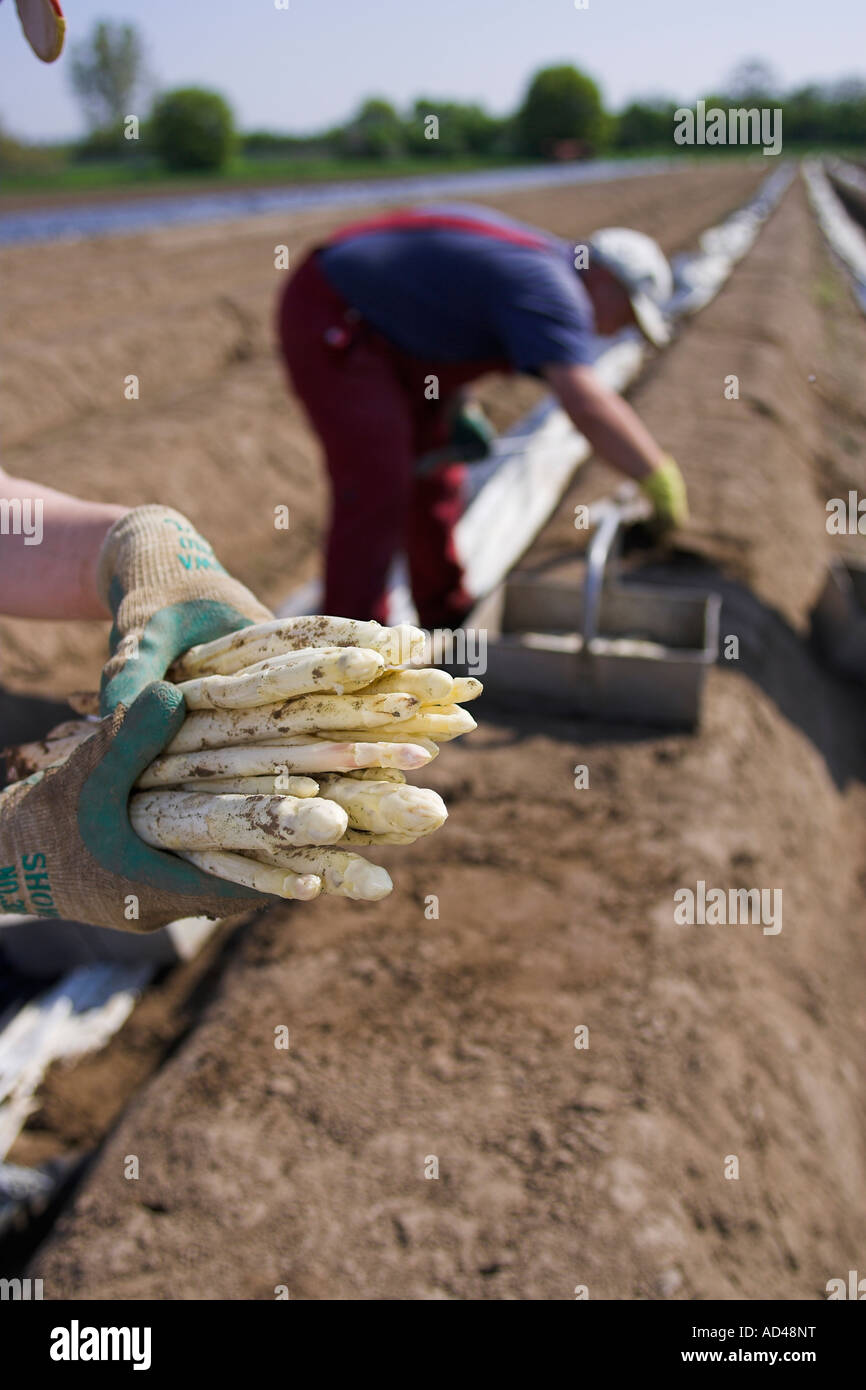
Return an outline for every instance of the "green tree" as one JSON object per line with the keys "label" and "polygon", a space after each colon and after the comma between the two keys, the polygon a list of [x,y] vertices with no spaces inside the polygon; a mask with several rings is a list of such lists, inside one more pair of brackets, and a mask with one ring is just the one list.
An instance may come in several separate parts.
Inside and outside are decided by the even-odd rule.
{"label": "green tree", "polygon": [[484,154],[498,151],[502,146],[506,123],[503,119],[492,116],[477,104],[468,104],[457,107],[457,116],[464,145],[468,152],[475,154]]}
{"label": "green tree", "polygon": [[235,135],[232,110],[220,94],[200,88],[185,88],[169,92],[160,97],[154,106],[149,127],[149,138],[151,147],[168,168],[176,170],[194,170],[217,169],[224,166],[234,149]]}
{"label": "green tree", "polygon": [[600,90],[591,78],[569,64],[540,70],[532,79],[524,100],[516,116],[516,126],[520,142],[525,153],[551,157],[560,142],[578,142],[586,153],[591,153],[602,143],[605,132],[605,116]]}
{"label": "green tree", "polygon": [[[502,141],[504,121],[489,115],[479,104],[466,104],[428,97],[420,97],[415,102],[404,124],[406,145],[412,153],[437,155],[441,157],[469,154],[481,155],[493,151]],[[427,136],[428,122],[430,116],[436,116],[438,123],[437,139]]]}
{"label": "green tree", "polygon": [[667,145],[672,143],[676,103],[666,98],[648,98],[631,102],[615,120],[615,143],[619,148],[630,149]]}
{"label": "green tree", "polygon": [[831,129],[827,132],[830,138],[847,145],[863,146],[866,141],[866,82],[857,77],[844,79],[832,85],[827,94],[832,116]]}
{"label": "green tree", "polygon": [[[461,129],[454,117],[456,105],[442,99],[422,96],[417,99],[404,123],[404,137],[408,150],[415,155],[438,157],[449,157],[465,153],[465,146]],[[435,117],[438,125],[431,128],[430,117]],[[435,129],[435,139],[427,133]]]}
{"label": "green tree", "polygon": [[822,89],[816,84],[810,84],[787,93],[783,105],[783,130],[785,141],[821,142],[829,137],[832,124],[832,113]]}
{"label": "green tree", "polygon": [[41,174],[52,175],[60,166],[60,160],[56,151],[48,147],[24,144],[4,131],[0,123],[0,175]]}
{"label": "green tree", "polygon": [[724,89],[733,106],[744,107],[771,105],[779,87],[778,80],[772,68],[762,59],[753,57],[742,61],[735,66],[724,84]]}
{"label": "green tree", "polygon": [[365,101],[356,114],[343,130],[341,140],[342,152],[353,157],[379,159],[393,158],[403,153],[405,147],[403,123],[392,104],[381,98],[370,98]]}
{"label": "green tree", "polygon": [[127,114],[134,114],[132,103],[146,81],[144,44],[136,28],[132,24],[102,21],[96,24],[88,37],[74,46],[69,67],[70,82],[83,107],[88,124],[94,129],[116,128]]}

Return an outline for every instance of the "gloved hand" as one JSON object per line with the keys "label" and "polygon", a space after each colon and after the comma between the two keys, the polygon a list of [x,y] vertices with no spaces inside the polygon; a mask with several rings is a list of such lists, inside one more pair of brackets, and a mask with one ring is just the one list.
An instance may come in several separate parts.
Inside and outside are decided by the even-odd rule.
{"label": "gloved hand", "polygon": [[652,503],[654,511],[653,522],[656,528],[663,532],[685,525],[689,517],[686,485],[678,466],[672,457],[665,456],[662,464],[640,482],[640,488]]}
{"label": "gloved hand", "polygon": [[169,508],[151,504],[131,510],[112,526],[101,549],[97,577],[99,592],[115,617],[110,639],[111,656],[103,669],[100,703],[103,714],[111,713],[121,702],[127,707],[148,684],[163,677],[173,661],[190,647],[274,616],[253,594],[224,570],[209,544],[183,515]]}
{"label": "gloved hand", "polygon": [[0,911],[68,919],[144,933],[186,916],[225,916],[283,900],[267,895],[255,894],[199,870],[178,857],[151,848],[131,829],[126,804],[135,781],[178,731],[184,719],[184,698],[177,687],[161,681],[146,688],[127,711],[121,703],[64,763],[34,775],[0,793]]}
{"label": "gloved hand", "polygon": [[455,414],[452,422],[450,442],[460,460],[466,462],[477,462],[489,456],[495,432],[491,423],[480,404],[471,398],[462,402]]}

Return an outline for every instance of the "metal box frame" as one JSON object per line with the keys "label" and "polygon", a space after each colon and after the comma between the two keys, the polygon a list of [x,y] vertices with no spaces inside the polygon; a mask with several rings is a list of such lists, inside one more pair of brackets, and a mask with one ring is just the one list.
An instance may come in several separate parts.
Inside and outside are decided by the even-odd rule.
{"label": "metal box frame", "polygon": [[629,495],[618,502],[604,502],[596,513],[597,526],[587,552],[586,571],[582,583],[560,582],[529,574],[515,573],[477,606],[465,625],[487,631],[487,668],[484,674],[485,690],[499,702],[546,707],[612,721],[673,727],[694,727],[699,721],[701,692],[707,669],[718,659],[721,598],[715,594],[679,588],[624,583],[611,577],[610,560],[617,555],[623,523],[645,516],[645,504]]}

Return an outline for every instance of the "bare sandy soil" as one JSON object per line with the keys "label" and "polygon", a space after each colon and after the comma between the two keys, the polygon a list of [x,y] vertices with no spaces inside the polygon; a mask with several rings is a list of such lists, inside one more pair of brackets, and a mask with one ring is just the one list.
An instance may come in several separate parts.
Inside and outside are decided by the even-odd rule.
{"label": "bare sandy soil", "polygon": [[[723,632],[740,636],[740,658],[710,672],[700,733],[678,736],[500,711],[482,700],[478,732],[443,751],[427,778],[447,799],[452,818],[430,841],[383,854],[398,887],[383,905],[328,902],[267,912],[242,925],[206,986],[196,1024],[124,1112],[55,1233],[30,1264],[51,1298],[271,1298],[277,1283],[308,1299],[570,1298],[579,1283],[595,1298],[823,1298],[826,1281],[858,1266],[865,1239],[866,1122],[863,1109],[864,747],[861,694],[820,669],[804,636],[831,544],[823,524],[825,498],[866,484],[866,423],[857,392],[866,328],[827,257],[796,185],[721,295],[647,371],[633,396],[643,415],[684,465],[694,517],[667,572],[724,592]],[[165,234],[121,264],[85,245],[67,323],[78,343],[93,305],[92,364],[20,407],[6,466],[96,495],[167,500],[192,512],[227,561],[273,600],[312,569],[322,510],[308,432],[283,401],[261,317],[274,286],[266,262],[272,231],[198,242]],[[675,250],[749,194],[753,171],[735,169],[580,192],[586,222],[632,221]],[[77,1084],[90,1107],[77,1142],[92,1143],[117,1109],[112,1080],[128,1066],[129,1029],[99,1060],[48,1081],[42,1111],[20,1143],[34,1155],[71,1124]],[[759,926],[674,926],[673,891],[701,880],[709,886],[782,889],[782,931],[766,936]],[[18,684],[55,695],[63,656],[91,672],[97,645],[86,632],[3,624],[0,643]],[[592,462],[525,563],[548,563],[574,548],[573,504],[609,487],[613,475]],[[128,370],[124,334],[158,384],[133,422],[111,393]],[[497,201],[558,231],[572,231],[571,195],[562,192]],[[253,313],[241,336],[249,355],[226,358],[233,340],[216,306],[234,256],[230,295]],[[30,292],[31,351],[51,350],[50,312],[16,254]],[[299,512],[284,555],[261,512],[282,499]],[[500,384],[486,393],[504,421],[530,397]],[[193,298],[196,258],[223,268],[223,284]],[[112,354],[106,276],[126,306]],[[724,378],[739,375],[740,401],[724,400]],[[123,1178],[127,1154],[140,1157],[139,1180]],[[590,789],[574,790],[575,766],[589,767]],[[290,1050],[274,1049],[277,1026],[289,1026]],[[195,321],[213,331],[193,355]],[[245,439],[246,474],[231,471]],[[578,1027],[588,1028],[589,1048],[574,1048]],[[430,894],[438,898],[438,920],[424,916]],[[141,1026],[138,1046],[160,1052]]]}
{"label": "bare sandy soil", "polygon": [[[274,305],[285,274],[274,269],[274,247],[287,243],[293,264],[340,219],[309,214],[289,219],[269,216],[223,227],[187,228],[128,238],[0,250],[0,272],[8,289],[0,356],[0,412],[4,467],[80,495],[130,503],[161,501],[188,514],[217,548],[223,563],[271,603],[317,570],[326,499],[317,448],[300,408],[289,399],[274,351]],[[613,220],[658,234],[668,250],[676,250],[749,196],[766,170],[754,163],[590,186],[483,200],[575,238]],[[4,620],[0,622],[3,681],[18,689],[54,695],[93,681],[102,661],[106,633],[94,624],[22,624]],[[531,381],[493,382],[485,392],[498,423],[518,416],[539,393]],[[274,506],[290,506],[291,530],[274,530]],[[126,376],[139,377],[139,400],[124,399]]]}

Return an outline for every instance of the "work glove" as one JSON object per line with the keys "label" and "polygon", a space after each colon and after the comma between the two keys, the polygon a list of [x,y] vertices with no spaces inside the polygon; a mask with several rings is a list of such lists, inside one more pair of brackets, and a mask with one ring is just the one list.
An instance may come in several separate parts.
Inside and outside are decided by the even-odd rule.
{"label": "work glove", "polygon": [[464,402],[455,414],[451,429],[450,443],[462,462],[477,462],[489,456],[495,432],[491,423],[483,409],[477,401],[471,399]]}
{"label": "work glove", "polygon": [[40,772],[0,793],[0,913],[21,913],[40,917],[63,918],[142,933],[187,916],[224,916],[283,901],[270,895],[252,893],[197,869],[180,858],[149,847],[131,828],[126,805],[135,781],[180,729],[185,713],[182,691],[167,682],[149,684],[128,709],[120,702],[65,762]]}
{"label": "work glove", "polygon": [[685,525],[689,517],[686,486],[678,466],[672,457],[665,456],[662,463],[640,482],[640,488],[653,505],[653,516],[651,524],[657,530],[663,533]]}
{"label": "work glove", "polygon": [[209,544],[182,514],[157,504],[134,508],[117,521],[107,535],[99,558],[97,580],[99,592],[115,618],[109,641],[111,655],[102,673],[100,704],[102,714],[110,714],[120,703],[127,707],[148,684],[163,677],[173,661],[189,648],[274,616],[252,593],[224,570]]}

